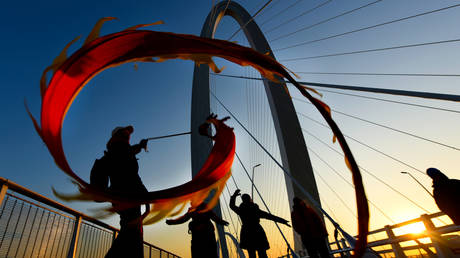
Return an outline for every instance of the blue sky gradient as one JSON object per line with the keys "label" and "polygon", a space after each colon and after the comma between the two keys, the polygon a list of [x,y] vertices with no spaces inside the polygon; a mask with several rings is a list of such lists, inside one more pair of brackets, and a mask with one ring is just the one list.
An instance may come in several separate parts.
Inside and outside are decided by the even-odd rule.
{"label": "blue sky gradient", "polygon": [[[98,19],[108,15],[119,19],[105,23],[101,31],[102,35],[122,30],[133,25],[163,20],[165,24],[146,29],[198,35],[213,1],[83,1],[5,1],[0,10],[1,38],[0,42],[1,72],[0,133],[3,137],[0,159],[0,175],[32,190],[54,199],[51,190],[52,186],[61,191],[72,192],[77,190],[55,165],[45,146],[34,129],[24,107],[25,99],[35,117],[39,118],[40,104],[39,81],[42,72],[72,39],[81,34],[82,39],[70,48],[69,54],[78,49]],[[193,65],[191,61],[173,60],[158,64],[140,63],[137,70],[129,64],[107,70],[95,77],[81,92],[68,112],[63,128],[64,149],[72,167],[81,176],[88,179],[93,160],[102,155],[111,131],[116,126],[132,124],[135,129],[132,139],[133,144],[143,138],[190,131],[190,112]],[[288,50],[274,51],[278,60],[460,38],[457,27],[460,23],[460,6],[445,11]],[[295,72],[309,71],[326,72],[429,73],[459,74],[460,62],[459,42],[429,46],[282,63]],[[410,107],[325,93],[323,100],[335,109],[460,147],[458,114]],[[344,132],[412,164],[423,170],[430,166],[438,167],[450,177],[460,177],[457,167],[459,152],[423,142],[333,114],[337,122]],[[285,38],[271,42],[272,49],[320,38],[460,3],[456,1],[401,0],[385,0],[358,11]],[[140,175],[150,191],[177,185],[190,180],[190,142],[187,136],[149,143],[149,152],[139,154]],[[312,75],[298,73],[304,81],[459,94],[460,77],[429,77]],[[419,187],[398,172],[407,169],[351,141],[352,149],[360,165],[368,168],[427,207],[431,211],[437,211],[435,204]],[[283,35],[371,2],[362,0],[344,1],[336,0],[294,21],[266,34],[269,41]],[[369,198],[380,204],[397,222],[419,216],[422,212],[402,201],[371,178],[364,176]],[[186,257],[189,251],[186,226],[166,227],[163,222],[146,228],[146,240]],[[216,92],[243,121],[247,121],[247,82],[239,79],[216,78]],[[294,3],[294,0],[279,0],[274,2],[255,19],[265,32],[323,1],[304,0],[283,14],[273,18],[278,11]],[[338,207],[336,213],[350,233],[355,233],[356,221],[342,206],[322,183],[318,183],[322,196],[334,207]],[[355,211],[353,192],[347,188],[311,154],[312,163],[331,183],[347,199]],[[325,157],[349,178],[342,158],[333,154],[315,140],[305,134],[307,145]],[[372,94],[363,95],[460,110],[460,104]],[[236,22],[226,17],[222,21],[216,34],[217,38],[226,39],[238,28]],[[301,124],[330,144],[332,135],[329,131],[300,117]],[[236,131],[239,151],[248,155],[247,162],[254,162],[249,158],[248,137],[230,120]],[[218,66],[227,65],[224,74],[244,75],[249,71],[218,59]],[[321,121],[318,113],[310,105],[294,101],[297,110]],[[266,1],[238,1],[253,15]],[[86,212],[88,208],[101,206],[87,203],[67,203],[71,207]],[[371,228],[381,227],[389,222],[376,215],[371,220]],[[248,45],[241,32],[234,38],[239,44]],[[119,219],[115,217],[106,221],[117,227]],[[430,180],[418,174],[424,184],[430,188]],[[289,220],[289,211],[283,211],[283,216]],[[235,168],[234,174],[241,173],[241,168]],[[291,88],[292,96],[300,96]],[[177,247],[178,235],[182,245]]]}

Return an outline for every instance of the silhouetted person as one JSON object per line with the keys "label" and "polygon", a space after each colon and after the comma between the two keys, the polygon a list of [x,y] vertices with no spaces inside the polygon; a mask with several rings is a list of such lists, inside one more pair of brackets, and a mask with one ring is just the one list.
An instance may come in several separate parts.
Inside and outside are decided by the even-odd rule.
{"label": "silhouetted person", "polygon": [[307,250],[309,257],[315,257],[328,258],[330,257],[328,248],[326,242],[326,238],[328,234],[322,220],[313,208],[305,204],[305,202],[298,197],[294,197],[293,202],[294,202],[293,209],[291,215],[292,221],[292,225],[295,231],[301,236],[302,242],[304,246]]}
{"label": "silhouetted person", "polygon": [[190,219],[193,219],[189,224],[189,232],[192,236],[191,245],[191,253],[193,258],[199,258],[203,257],[210,258],[218,258],[218,253],[215,235],[214,231],[214,227],[211,221],[212,219],[215,223],[227,226],[229,223],[216,215],[212,210],[205,212],[200,213],[200,210],[206,209],[206,203],[202,203],[195,211],[186,213],[185,215],[174,220],[166,220],[166,224],[171,225],[181,224],[186,222]]}
{"label": "silhouetted person", "polygon": [[230,198],[230,208],[241,217],[242,224],[240,238],[240,247],[247,250],[250,258],[255,258],[257,253],[259,258],[266,258],[267,256],[266,252],[270,247],[264,230],[260,224],[260,219],[263,218],[284,224],[289,226],[288,221],[284,219],[260,210],[257,204],[253,203],[251,197],[247,194],[242,194],[242,202],[239,207],[235,204],[237,196],[241,194],[238,188]]}
{"label": "silhouetted person", "polygon": [[456,225],[460,225],[460,180],[454,179],[450,179],[440,171],[434,168],[427,169],[427,173],[433,180],[433,196],[437,205],[442,212],[449,216]]}
{"label": "silhouetted person", "polygon": [[[113,130],[111,139],[107,143],[107,151],[105,155],[107,162],[107,168],[110,180],[110,184],[109,191],[115,195],[126,197],[134,197],[138,194],[147,192],[146,188],[142,182],[138,174],[139,167],[136,156],[142,149],[147,147],[147,140],[141,140],[139,144],[131,146],[129,142],[131,133],[135,130],[131,125],[126,127],[118,127]],[[142,226],[141,207],[138,206],[118,212],[120,216],[120,232],[105,257],[109,258],[116,257],[128,257],[139,258],[144,257],[143,252],[143,233]],[[150,207],[146,205],[147,211]]]}

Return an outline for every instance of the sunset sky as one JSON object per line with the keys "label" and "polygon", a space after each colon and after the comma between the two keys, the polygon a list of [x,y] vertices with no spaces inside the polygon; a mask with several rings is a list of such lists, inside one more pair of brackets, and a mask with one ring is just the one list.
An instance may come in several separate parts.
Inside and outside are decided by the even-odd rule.
{"label": "sunset sky", "polygon": [[[308,72],[367,73],[460,74],[460,43],[456,42],[384,51],[291,61],[289,59],[459,39],[460,6],[415,18],[288,49],[282,48],[458,4],[458,1],[401,0],[365,1],[275,0],[255,18],[269,41],[276,57],[285,66],[299,75],[301,81],[443,93],[460,95],[460,76],[404,76],[313,74]],[[35,131],[24,107],[24,99],[35,116],[39,118],[40,104],[39,82],[42,71],[49,65],[67,43],[80,34],[83,38],[69,49],[69,54],[79,48],[97,20],[110,15],[119,19],[105,23],[101,35],[119,31],[134,25],[162,20],[166,23],[146,29],[199,35],[205,19],[213,4],[212,0],[188,1],[9,1],[2,3],[1,13],[0,68],[2,74],[0,110],[0,133],[4,136],[0,158],[1,176],[53,199],[52,187],[64,192],[73,192],[77,190],[69,181],[67,176],[57,168],[45,146]],[[451,146],[442,146],[332,112],[333,117],[344,133],[420,170],[416,171],[352,140],[348,141],[359,165],[431,213],[439,210],[431,197],[415,181],[399,172],[408,171],[431,191],[431,180],[422,173],[429,167],[436,167],[452,178],[460,178],[458,167],[460,140],[458,132],[460,107],[458,103],[346,91],[332,90],[338,92],[448,109],[443,111],[321,91],[324,101],[335,110]],[[172,60],[160,64],[140,63],[137,70],[129,64],[107,70],[94,78],[82,91],[68,112],[63,128],[64,150],[73,169],[86,180],[94,160],[102,155],[113,128],[122,125],[134,125],[133,144],[144,138],[189,131],[193,65],[192,61]],[[325,123],[313,106],[302,102],[303,97],[290,87],[296,111],[304,115],[299,117],[304,133],[324,208],[351,234],[356,234],[356,209],[353,189],[318,158],[317,154],[350,182],[351,177],[342,157],[310,134],[339,151],[339,144],[333,144],[331,131],[305,117]],[[212,88],[216,94],[268,147],[279,158],[271,117],[260,81],[211,76]],[[149,143],[149,152],[139,154],[140,175],[148,189],[152,191],[184,183],[191,178],[189,137],[182,136]],[[256,171],[255,180],[273,213],[290,220],[290,212],[286,199],[282,172],[249,138],[233,119],[228,123],[235,128],[238,152],[249,171],[257,163],[263,163]],[[366,173],[362,171],[368,199],[387,214],[390,220],[371,205],[370,230],[417,217],[426,212]],[[184,257],[189,257],[189,239],[186,226],[167,226],[161,222],[145,228],[145,240]],[[222,74],[253,77],[261,77],[252,69],[242,68],[217,58],[217,65],[226,67]],[[274,226],[264,223],[272,243],[271,256],[285,254],[286,248]],[[216,38],[226,39],[238,29],[237,23],[226,16],[217,30]],[[250,192],[250,184],[240,165],[235,161],[233,174],[243,192]],[[238,0],[252,15],[265,4],[266,0]],[[88,209],[101,206],[89,203],[64,203],[72,208],[91,214]],[[304,28],[370,3],[367,7],[309,28]],[[212,99],[212,109],[222,116],[228,114]],[[247,46],[247,42],[241,32],[231,40]],[[306,15],[298,15],[324,2],[328,2]],[[118,216],[105,221],[118,228]],[[237,188],[229,180],[228,189],[232,192]],[[296,5],[281,14],[275,15],[292,4]],[[290,230],[284,226],[283,231],[293,238]],[[224,190],[224,198],[228,201],[228,192]],[[224,218],[230,219],[225,207]],[[304,31],[284,36],[300,29]],[[258,196],[255,201],[262,205]]]}

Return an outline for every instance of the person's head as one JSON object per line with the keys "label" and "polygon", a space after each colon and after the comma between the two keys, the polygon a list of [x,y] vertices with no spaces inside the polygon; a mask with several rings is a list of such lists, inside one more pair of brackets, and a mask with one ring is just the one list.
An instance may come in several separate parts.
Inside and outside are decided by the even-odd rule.
{"label": "person's head", "polygon": [[306,205],[304,201],[300,198],[298,197],[294,197],[293,200],[293,208],[301,208],[299,207],[304,206]]}
{"label": "person's head", "polygon": [[129,142],[130,138],[130,136],[133,132],[134,130],[133,126],[129,125],[130,126],[122,127],[116,127],[116,128],[112,130],[112,139],[114,139],[115,138],[120,140]]}
{"label": "person's head", "polygon": [[445,175],[439,170],[435,168],[428,168],[426,172],[427,172],[427,175],[433,179],[433,183],[441,182],[443,181],[447,181],[448,179],[449,178]]}
{"label": "person's head", "polygon": [[201,204],[197,206],[196,211],[200,211],[206,209],[207,207],[207,203],[206,202],[202,202]]}
{"label": "person's head", "polygon": [[241,196],[243,203],[248,203],[252,202],[252,200],[249,194],[244,194]]}
{"label": "person's head", "polygon": [[121,142],[127,143],[129,144],[131,132],[132,134],[134,130],[135,129],[131,126],[128,126],[124,127],[116,127],[116,128],[112,130],[112,135],[106,145],[108,150],[110,150],[113,146],[113,144]]}
{"label": "person's head", "polygon": [[297,206],[297,205],[301,205],[303,202],[303,200],[298,197],[294,197],[293,200],[293,204]]}
{"label": "person's head", "polygon": [[199,130],[198,130],[200,135],[206,136],[212,138],[212,135],[210,135],[210,131],[211,125],[208,123],[204,123],[199,126]]}

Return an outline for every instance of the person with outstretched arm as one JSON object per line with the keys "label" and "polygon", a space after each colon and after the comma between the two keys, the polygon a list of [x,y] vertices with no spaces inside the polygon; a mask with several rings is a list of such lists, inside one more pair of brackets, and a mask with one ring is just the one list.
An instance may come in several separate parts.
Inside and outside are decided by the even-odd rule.
{"label": "person with outstretched arm", "polygon": [[[131,126],[117,127],[112,131],[112,136],[106,145],[107,149],[104,156],[110,182],[108,190],[112,194],[129,198],[147,192],[147,190],[138,174],[139,167],[136,156],[142,149],[146,149],[147,143],[146,139],[141,140],[139,144],[130,145],[130,136],[135,129]],[[118,212],[120,216],[120,230],[118,235],[105,257],[107,258],[120,257],[124,257],[143,258],[143,236],[141,207],[139,206],[123,210]],[[150,207],[146,204],[146,213]]]}
{"label": "person with outstretched arm", "polygon": [[241,197],[243,202],[238,206],[236,206],[236,198],[240,195],[240,191],[238,188],[230,198],[230,208],[241,217],[242,224],[240,236],[240,247],[247,250],[250,258],[255,258],[257,253],[259,258],[266,258],[267,256],[266,250],[270,248],[268,240],[264,230],[260,224],[260,220],[261,218],[281,223],[285,225],[289,226],[288,221],[284,219],[263,211],[259,209],[258,205],[254,203],[248,194],[243,194]]}

